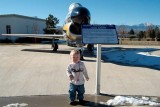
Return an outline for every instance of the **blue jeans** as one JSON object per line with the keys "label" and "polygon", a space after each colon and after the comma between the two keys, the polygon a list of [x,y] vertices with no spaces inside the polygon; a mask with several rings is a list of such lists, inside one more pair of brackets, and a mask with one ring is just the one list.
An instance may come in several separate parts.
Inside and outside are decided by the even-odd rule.
{"label": "blue jeans", "polygon": [[71,83],[70,84],[69,93],[69,97],[71,101],[74,101],[76,97],[76,92],[78,92],[77,99],[82,100],[83,100],[85,91],[84,87],[84,83],[83,85],[75,85]]}

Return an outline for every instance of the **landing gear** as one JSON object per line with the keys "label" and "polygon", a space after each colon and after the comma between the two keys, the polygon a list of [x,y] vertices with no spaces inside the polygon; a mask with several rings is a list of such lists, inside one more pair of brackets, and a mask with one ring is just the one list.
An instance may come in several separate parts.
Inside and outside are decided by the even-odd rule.
{"label": "landing gear", "polygon": [[77,48],[78,51],[79,49],[80,55],[80,60],[84,60],[83,53],[83,46],[80,44],[76,44]]}
{"label": "landing gear", "polygon": [[53,51],[57,51],[58,47],[58,45],[59,44],[56,43],[52,44],[52,47]]}
{"label": "landing gear", "polygon": [[52,41],[52,47],[53,51],[57,51],[58,47],[58,44],[54,41],[57,39],[53,38]]}
{"label": "landing gear", "polygon": [[80,49],[79,52],[80,50],[80,60],[84,60],[83,54],[83,50]]}
{"label": "landing gear", "polygon": [[93,52],[94,48],[94,44],[89,44],[88,43],[87,48],[89,52]]}

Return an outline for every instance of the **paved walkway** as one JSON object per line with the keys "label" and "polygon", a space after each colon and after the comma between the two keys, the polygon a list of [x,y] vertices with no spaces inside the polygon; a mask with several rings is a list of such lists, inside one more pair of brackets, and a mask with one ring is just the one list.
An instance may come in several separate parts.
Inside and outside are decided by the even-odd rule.
{"label": "paved walkway", "polygon": [[[59,51],[53,53],[51,49],[50,50],[51,45],[30,45],[26,44],[22,45],[0,45],[0,97],[22,96],[43,95],[64,95],[68,94],[68,86],[69,82],[65,72],[67,66],[70,61],[69,52],[74,47],[68,47],[64,45],[59,46]],[[159,93],[160,87],[160,72],[157,70],[146,68],[140,67],[122,66],[107,62],[106,64],[102,62],[101,67],[101,93],[111,95],[133,95],[156,96],[160,96],[160,91]],[[92,55],[86,54],[84,63],[85,62],[90,78],[90,80],[85,83],[86,94],[90,95],[94,95],[96,91],[95,92],[96,74],[96,58]]]}

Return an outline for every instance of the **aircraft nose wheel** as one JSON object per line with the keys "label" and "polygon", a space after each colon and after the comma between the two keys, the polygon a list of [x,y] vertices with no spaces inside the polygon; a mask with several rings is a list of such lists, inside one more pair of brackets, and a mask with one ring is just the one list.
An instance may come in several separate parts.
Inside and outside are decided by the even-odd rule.
{"label": "aircraft nose wheel", "polygon": [[53,44],[52,45],[53,51],[57,51],[58,47],[58,45],[59,44],[55,43]]}

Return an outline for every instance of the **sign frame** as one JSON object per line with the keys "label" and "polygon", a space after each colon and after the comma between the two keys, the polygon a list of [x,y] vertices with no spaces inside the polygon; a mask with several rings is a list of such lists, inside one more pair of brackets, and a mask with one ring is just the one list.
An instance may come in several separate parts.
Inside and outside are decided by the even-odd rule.
{"label": "sign frame", "polygon": [[114,25],[110,25],[106,24],[104,25],[93,24],[91,25],[82,25],[82,43],[87,44],[119,44],[118,35],[116,30],[116,26]]}

